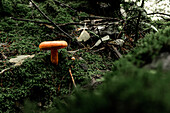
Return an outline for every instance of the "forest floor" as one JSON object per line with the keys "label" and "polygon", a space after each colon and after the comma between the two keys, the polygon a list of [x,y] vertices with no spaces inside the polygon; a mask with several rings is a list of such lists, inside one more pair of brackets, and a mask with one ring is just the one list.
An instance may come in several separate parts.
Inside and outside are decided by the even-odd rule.
{"label": "forest floor", "polygon": [[[135,36],[136,30],[132,19],[127,20],[116,18],[94,15],[83,12],[78,13],[71,7],[77,7],[74,2],[69,2],[63,9],[63,4],[51,2],[40,3],[42,2],[23,3],[13,4],[15,8],[11,11],[15,12],[15,15],[1,17],[0,24],[0,87],[2,91],[0,95],[2,101],[0,110],[3,111],[23,110],[24,106],[24,102],[28,99],[37,103],[39,107],[46,108],[50,108],[52,105],[52,101],[56,98],[63,98],[64,96],[72,94],[76,88],[83,88],[83,90],[89,90],[94,89],[106,79],[105,76],[109,73],[115,71],[116,66],[120,66],[120,70],[126,68],[132,65],[127,63],[129,61],[137,67],[151,69],[151,74],[156,72],[152,70],[158,67],[160,62],[164,65],[163,70],[168,70],[169,65],[170,63],[166,64],[169,60],[169,53],[167,52],[169,45],[167,40],[168,34],[166,34],[169,29],[165,27],[170,23],[154,23],[157,28],[149,24],[149,27],[139,25],[138,41]],[[51,50],[39,50],[39,44],[44,41],[55,41],[57,40],[64,40],[68,43],[68,47],[59,50],[59,61],[58,66],[50,62]],[[153,34],[161,29],[166,29],[165,32],[161,31],[160,33],[164,38],[160,38]],[[151,32],[150,39],[144,37]],[[158,41],[152,43],[155,37],[159,39]],[[151,21],[148,17],[146,20]],[[59,4],[57,8],[55,4]],[[120,63],[116,62],[120,60]],[[128,70],[124,70],[128,73]]]}

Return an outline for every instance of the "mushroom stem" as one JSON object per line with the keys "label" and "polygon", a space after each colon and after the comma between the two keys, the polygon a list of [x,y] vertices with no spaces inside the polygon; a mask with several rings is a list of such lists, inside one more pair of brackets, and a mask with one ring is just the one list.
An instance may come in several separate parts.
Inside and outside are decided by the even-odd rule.
{"label": "mushroom stem", "polygon": [[55,48],[51,49],[51,62],[57,65],[58,65],[58,49],[53,49]]}
{"label": "mushroom stem", "polygon": [[68,46],[66,45],[68,45],[66,41],[45,41],[41,43],[40,42],[39,48],[42,49],[47,50],[51,50],[51,62],[57,65],[58,65],[58,49],[64,48]]}

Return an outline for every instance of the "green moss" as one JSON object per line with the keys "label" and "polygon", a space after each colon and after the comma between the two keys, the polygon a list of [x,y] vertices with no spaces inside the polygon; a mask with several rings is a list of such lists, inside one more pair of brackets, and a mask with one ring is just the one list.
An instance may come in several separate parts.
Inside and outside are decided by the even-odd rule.
{"label": "green moss", "polygon": [[[8,62],[9,59],[16,56],[26,54],[35,54],[35,57],[31,59],[27,59],[22,65],[11,69],[1,74],[0,83],[1,86],[0,89],[2,92],[0,98],[1,105],[0,112],[17,112],[22,110],[23,102],[27,97],[33,101],[41,102],[43,106],[47,105],[51,101],[57,96],[61,96],[65,94],[70,94],[72,90],[73,86],[69,71],[70,67],[77,86],[83,86],[88,83],[90,78],[94,75],[101,73],[98,69],[105,69],[104,65],[100,65],[101,60],[102,62],[102,57],[99,56],[95,57],[95,54],[87,53],[82,57],[86,60],[79,60],[77,59],[74,61],[71,60],[72,55],[68,54],[66,49],[59,50],[59,65],[57,66],[51,63],[50,58],[50,51],[44,51],[40,52],[38,45],[45,40],[56,40],[56,36],[57,28],[55,31],[48,28],[43,25],[40,25],[35,23],[20,21],[12,20],[8,15],[4,15],[4,16],[0,21],[0,42],[8,44],[5,48],[0,48],[2,53],[7,56],[7,59],[3,59],[3,62],[0,62],[2,64],[2,68],[0,68],[0,71],[11,66],[12,64]],[[4,7],[11,9],[9,15],[16,18],[30,19],[35,20],[39,20],[47,22],[41,14],[34,8],[29,6],[29,1],[24,1],[18,0],[16,1],[3,1]],[[59,23],[63,23],[72,22],[72,15],[76,20],[75,12],[71,11],[67,8],[62,8],[61,6],[57,5],[51,0],[47,0],[42,2],[38,2],[39,8],[49,16],[54,22]],[[86,69],[81,65],[87,63],[88,67]],[[93,61],[97,61],[97,65],[91,62]],[[11,4],[11,6],[4,6],[7,4]],[[80,52],[85,53],[85,50]],[[65,28],[71,28],[70,26]],[[92,57],[89,56],[92,55]]]}
{"label": "green moss", "polygon": [[[5,104],[0,108],[4,109],[3,111],[7,110],[6,105],[10,106],[12,110],[14,108],[11,106],[16,106],[15,105],[15,98],[17,102],[18,101],[22,100],[24,98],[28,98],[28,97],[33,100],[39,102],[39,101],[43,103],[43,104],[47,101],[49,101],[54,97],[61,93],[63,94],[63,93],[67,94],[68,92],[68,87],[71,82],[70,76],[68,71],[69,67],[65,56],[64,58],[60,57],[60,61],[58,66],[51,64],[50,59],[50,53],[48,52],[45,54],[40,53],[37,55],[32,59],[28,59],[22,66],[11,69],[11,71],[5,72],[1,77],[3,88],[1,87],[4,91],[3,90],[2,94],[7,101],[8,99],[9,98],[4,95],[11,95],[10,100],[13,104],[14,105],[9,105],[4,101],[5,102],[1,101]],[[67,92],[63,92],[57,90],[60,84],[62,84],[61,88],[66,90],[67,88]],[[10,87],[11,92],[6,92],[5,90],[9,89]],[[65,76],[64,80],[61,79]],[[15,91],[16,95],[13,95]],[[81,77],[78,78],[81,79]],[[21,92],[22,96],[20,94]]]}
{"label": "green moss", "polygon": [[154,33],[149,34],[143,39],[139,40],[136,46],[126,57],[131,61],[138,66],[142,66],[149,63],[157,56],[162,52],[168,52],[169,50],[168,46],[169,48],[170,44],[169,46],[170,39],[169,38],[170,36],[169,31],[170,33],[170,28],[168,27],[164,28],[166,29],[161,30],[158,32],[154,34]]}
{"label": "green moss", "polygon": [[[75,61],[71,60],[72,55],[68,54],[66,49],[59,50],[59,65],[57,66],[51,63],[50,58],[50,51],[40,51],[38,46],[42,41],[49,40],[56,40],[56,34],[60,32],[58,29],[51,30],[44,25],[40,25],[35,23],[12,20],[10,17],[29,19],[47,22],[47,20],[33,7],[29,7],[29,1],[17,0],[13,1],[3,0],[0,3],[0,14],[2,15],[0,21],[0,43],[7,43],[7,47],[0,48],[2,52],[6,55],[8,59],[4,59],[0,64],[2,64],[0,71],[13,65],[7,62],[12,57],[23,54],[35,54],[35,57],[31,59],[27,59],[21,66],[13,68],[1,74],[0,83],[0,88],[1,92],[0,97],[0,112],[16,112],[23,111],[24,100],[28,99],[35,102],[36,104],[40,102],[42,104],[40,108],[47,110],[55,109],[59,112],[97,112],[105,110],[105,112],[113,107],[116,112],[123,110],[132,111],[136,111],[136,108],[142,109],[146,108],[150,111],[151,107],[160,108],[155,110],[164,112],[163,110],[169,110],[169,94],[168,89],[164,89],[169,85],[166,80],[170,80],[165,74],[155,70],[148,71],[148,70],[139,69],[136,65],[140,67],[148,63],[161,52],[169,50],[170,41],[168,40],[170,29],[168,28],[156,34],[151,34],[142,40],[139,41],[136,48],[125,57],[116,62],[112,65],[112,61],[109,60],[101,55],[81,50],[73,55],[77,57]],[[64,8],[54,3],[54,0],[45,0],[43,1],[35,0],[41,10],[47,14],[50,19],[57,23],[62,23],[73,22],[73,19],[77,21],[78,17],[76,13],[67,8]],[[103,70],[112,69],[113,72],[105,75],[105,82],[101,87],[93,92],[84,92],[78,91],[68,100],[61,100],[62,96],[65,95],[71,94],[73,90],[73,84],[70,76],[69,69],[71,69],[74,79],[78,87],[87,85],[93,76],[100,75],[104,75]],[[81,5],[87,5],[85,1],[78,2],[74,1],[74,2],[67,1],[68,4],[74,8],[81,8]],[[159,92],[163,91],[164,96],[163,100],[155,97],[161,97]],[[72,30],[72,26],[62,27],[62,29]],[[87,16],[87,13],[81,12],[78,16]],[[49,105],[50,109],[45,109],[44,106],[48,106]],[[56,97],[60,100],[55,101]],[[78,47],[69,47],[73,49]],[[76,109],[79,104],[80,108]],[[53,101],[53,105],[49,103]],[[158,111],[151,111],[155,113]],[[83,60],[80,60],[80,56]],[[159,78],[161,82],[158,82]],[[97,108],[99,109],[92,109]]]}
{"label": "green moss", "polygon": [[[102,74],[100,70],[105,69],[107,68],[100,64],[102,60],[101,56],[96,55],[88,53],[84,53],[82,57],[86,59],[82,60],[78,60],[77,58],[74,62],[70,59],[72,56],[68,54],[66,49],[63,49],[59,50],[59,51],[59,65],[57,66],[51,63],[50,58],[50,51],[45,52],[45,51],[37,53],[34,58],[26,60],[21,66],[13,68],[9,71],[6,72],[1,75],[1,77],[3,88],[2,87],[3,92],[2,94],[4,99],[8,100],[7,94],[11,95],[10,100],[12,104],[8,105],[7,103],[2,105],[1,107],[4,111],[8,109],[12,110],[14,105],[17,108],[15,104],[15,101],[23,101],[23,99],[28,98],[32,100],[37,102],[41,102],[44,106],[49,102],[53,100],[56,96],[61,95],[65,95],[71,93],[69,89],[73,87],[72,82],[69,71],[70,67],[75,81],[78,86],[83,86],[87,84],[92,76],[99,74]],[[86,64],[87,67],[82,67],[82,64]],[[5,90],[11,90],[10,92],[6,92]],[[26,47],[25,50],[29,50]],[[80,54],[82,53],[78,53],[76,54]],[[83,52],[85,51],[80,51]],[[95,60],[95,65],[94,63]],[[13,94],[15,93],[16,95]],[[4,101],[3,99],[2,102]]]}

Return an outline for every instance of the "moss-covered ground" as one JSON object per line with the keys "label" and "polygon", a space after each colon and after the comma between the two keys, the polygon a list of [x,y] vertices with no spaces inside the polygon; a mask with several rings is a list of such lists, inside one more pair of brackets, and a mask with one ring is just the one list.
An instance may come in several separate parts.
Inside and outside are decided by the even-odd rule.
{"label": "moss-covered ground", "polygon": [[[10,68],[10,69],[2,73],[0,79],[0,91],[1,89],[0,98],[1,103],[0,112],[19,112],[23,110],[25,100],[30,100],[36,103],[41,103],[40,107],[49,106],[49,103],[53,101],[56,97],[61,97],[70,94],[74,88],[72,80],[70,75],[71,73],[77,86],[77,87],[81,86],[82,87],[87,85],[91,83],[91,78],[98,75],[102,76],[104,74],[103,70],[106,70],[110,67],[106,65],[111,63],[103,59],[108,59],[102,56],[102,55],[87,51],[88,50],[81,50],[73,54],[66,52],[68,51],[72,51],[78,48],[78,46],[71,44],[71,46],[67,48],[59,50],[59,65],[55,65],[51,63],[50,58],[50,51],[40,51],[39,44],[44,41],[55,40],[65,40],[69,42],[71,40],[59,35],[60,31],[58,29],[54,29],[42,24],[35,23],[22,21],[13,20],[11,17],[16,18],[21,18],[30,19],[38,21],[47,22],[39,12],[33,6],[29,6],[29,1],[24,1],[18,0],[13,2],[11,1],[2,1],[3,7],[1,10],[1,14],[3,15],[0,20],[0,47],[1,55],[0,62],[1,66],[0,71],[2,71],[5,69]],[[68,9],[56,5],[53,0],[49,0],[44,2],[37,2],[40,8],[44,12],[54,21],[58,23],[65,23],[72,22],[74,16],[74,20],[79,18],[73,15],[77,15]],[[20,55],[36,55],[32,58],[29,58],[24,61],[22,65],[11,67],[15,64],[9,62],[10,59]],[[73,26],[65,26],[67,27],[62,27],[63,31],[67,29],[68,33],[73,30]],[[70,60],[74,56],[77,58],[74,60]]]}
{"label": "moss-covered ground", "polygon": [[[95,50],[91,50],[88,46],[95,43],[91,40],[88,42],[84,43],[83,47],[77,44],[75,36],[71,39],[66,36],[58,29],[51,25],[25,21],[19,21],[13,18],[21,18],[44,22],[48,22],[29,1],[18,0],[14,1],[6,0],[2,0],[0,3],[2,6],[0,9],[1,18],[0,16],[0,72],[5,69],[10,68],[0,75],[0,112],[48,112],[71,113],[110,112],[110,110],[117,113],[130,112],[136,112],[140,111],[144,113],[148,113],[152,112],[157,113],[169,113],[169,95],[169,71],[165,71],[161,68],[151,69],[143,68],[163,52],[169,52],[170,42],[170,27],[165,27],[157,33],[151,33],[138,41],[135,48],[128,49],[129,53],[125,52],[121,47],[116,46],[123,56],[121,59],[118,59],[108,45],[104,42]],[[35,2],[44,13],[54,22],[59,24],[63,23],[76,22],[80,21],[80,17],[87,16],[89,15],[84,12],[77,13],[71,10],[67,7],[58,6],[53,0],[45,0],[43,1],[35,0]],[[64,40],[68,42],[69,46],[66,48],[59,50],[59,64],[57,65],[52,64],[50,60],[50,51],[40,51],[39,46],[40,43],[47,40]],[[13,66],[14,64],[9,62],[10,59],[20,55],[36,55],[32,58],[28,58],[20,66]],[[81,5],[87,3],[84,1],[79,2],[75,1],[69,2],[65,0],[65,2],[73,8],[79,9]],[[71,35],[77,26],[74,25],[60,27]],[[96,42],[99,37],[93,37]],[[104,50],[100,49],[104,46],[106,46]],[[72,80],[74,79],[76,86],[76,88]],[[75,56],[75,60],[71,59]]]}

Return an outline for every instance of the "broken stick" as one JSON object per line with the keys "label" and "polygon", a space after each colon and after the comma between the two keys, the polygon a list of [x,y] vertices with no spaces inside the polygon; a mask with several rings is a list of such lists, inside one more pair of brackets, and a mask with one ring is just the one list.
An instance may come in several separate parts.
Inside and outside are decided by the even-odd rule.
{"label": "broken stick", "polygon": [[70,38],[73,38],[71,36],[62,29],[51,20],[45,13],[41,11],[37,5],[32,1],[34,0],[30,0],[30,1],[38,10],[44,17],[56,27],[67,36]]}
{"label": "broken stick", "polygon": [[69,72],[74,86],[76,89],[76,85],[71,71],[71,68],[69,68]]}

